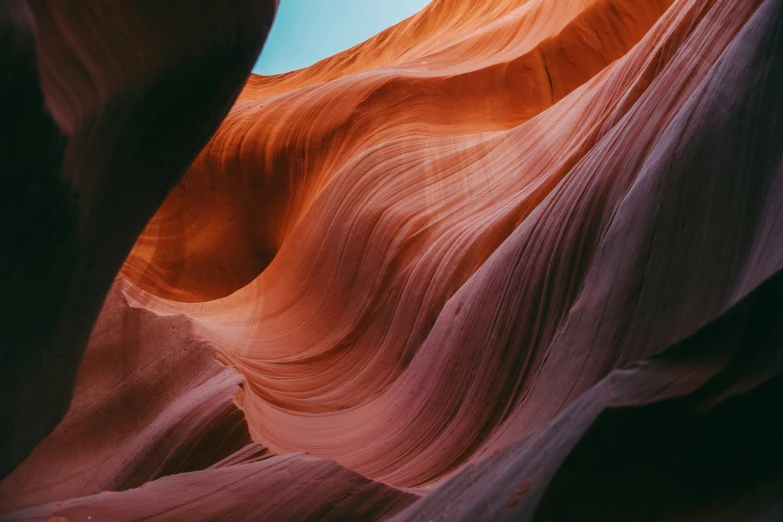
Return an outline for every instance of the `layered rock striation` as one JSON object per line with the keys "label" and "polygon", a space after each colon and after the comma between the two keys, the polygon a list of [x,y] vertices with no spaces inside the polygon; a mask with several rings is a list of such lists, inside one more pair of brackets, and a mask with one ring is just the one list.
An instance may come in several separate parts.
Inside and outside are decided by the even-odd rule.
{"label": "layered rock striation", "polygon": [[[69,411],[60,425],[0,485],[0,509],[8,520],[69,520],[94,515],[113,520],[382,520],[772,520],[783,511],[783,429],[775,415],[783,396],[783,0],[497,0],[435,0],[424,11],[353,48],[298,72],[248,79],[228,115],[142,230],[122,267],[106,265],[104,275],[120,272],[86,348]],[[29,124],[67,130],[70,111],[30,111]],[[101,243],[87,242],[95,256],[104,255]],[[149,172],[130,162],[125,172]],[[69,97],[86,89],[74,82]]]}

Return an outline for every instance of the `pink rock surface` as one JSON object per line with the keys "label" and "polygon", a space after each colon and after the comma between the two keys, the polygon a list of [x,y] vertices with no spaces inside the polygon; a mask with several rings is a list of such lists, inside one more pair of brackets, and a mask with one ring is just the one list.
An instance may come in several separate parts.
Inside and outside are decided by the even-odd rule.
{"label": "pink rock surface", "polygon": [[[778,214],[780,158],[778,104],[769,94],[778,80],[769,63],[777,51],[769,46],[747,51],[738,34],[760,35],[758,2],[678,1],[649,24],[649,31],[621,57],[553,105],[503,131],[471,116],[470,129],[416,111],[418,97],[432,94],[418,83],[417,63],[357,73],[280,94],[280,87],[307,74],[307,70],[278,79],[254,79],[215,137],[141,237],[122,274],[136,285],[128,294],[137,306],[194,317],[198,328],[249,381],[242,402],[254,439],[276,453],[302,451],[329,458],[371,477],[403,488],[431,485],[468,463],[532,433],[612,370],[665,349],[715,318],[783,265]],[[270,263],[255,279],[222,299],[190,303],[195,291],[212,292],[199,286],[181,301],[173,300],[165,273],[188,285],[188,266],[221,285],[247,252],[267,249],[246,234],[242,247],[219,224],[226,221],[256,232],[274,222],[242,214],[249,207],[289,221],[277,234],[280,245]],[[507,12],[502,23],[526,21],[542,28],[517,42],[518,50],[563,36],[568,27],[565,11],[579,24],[604,2],[578,8],[539,2]],[[388,105],[387,87],[372,86],[373,78],[391,74],[410,89],[403,105]],[[339,113],[349,122],[327,147],[317,138]],[[273,189],[272,175],[290,183],[290,201]],[[370,106],[397,107],[366,121],[360,114]],[[726,68],[725,62],[750,69],[741,81]],[[339,106],[324,102],[332,90],[341,92]],[[170,266],[164,261],[173,250],[185,257]],[[470,67],[488,74],[492,66],[485,61]],[[351,112],[345,107],[356,91],[359,105]],[[276,94],[262,99],[264,80]],[[305,163],[274,165],[301,156]],[[750,119],[764,108],[770,119]],[[626,9],[652,9],[644,1]],[[272,199],[283,208],[259,205]],[[330,60],[352,60],[350,52]],[[399,121],[405,113],[418,121]]]}
{"label": "pink rock surface", "polygon": [[[783,429],[777,415],[783,390],[783,0],[499,0],[495,2],[436,0],[422,12],[356,47],[303,70],[273,77],[251,76],[229,114],[142,232],[140,210],[119,234],[127,244],[141,232],[123,266],[103,264],[101,234],[84,236],[104,281],[120,272],[91,336],[74,388],[62,379],[40,389],[48,374],[9,359],[8,403],[29,405],[6,429],[19,448],[39,442],[27,421],[52,422],[54,410],[18,401],[75,389],[66,417],[0,485],[0,520],[777,520],[783,513]],[[67,101],[90,88],[76,77],[62,79],[58,109],[43,113],[35,103],[56,99],[44,73],[41,90],[30,89],[19,117],[57,147],[56,133],[80,122]],[[51,308],[76,317],[86,333],[101,290],[86,303]],[[128,210],[98,190],[94,197],[107,212],[97,229],[109,235],[113,213]],[[166,192],[155,183],[126,194],[144,199],[149,215]],[[143,140],[136,149],[156,151],[121,171],[131,174],[165,153]],[[12,9],[11,25],[28,45],[33,24]],[[82,345],[70,339],[63,367],[74,371]],[[64,17],[80,27],[92,26],[90,9]],[[29,48],[22,61],[32,86],[38,85]],[[164,72],[182,59],[174,50],[170,61],[150,62]],[[33,11],[40,32],[46,11],[40,2]],[[204,22],[194,11],[192,30]],[[135,68],[116,66],[134,79]]]}
{"label": "pink rock surface", "polygon": [[191,320],[183,316],[160,317],[150,311],[129,307],[122,292],[127,283],[118,281],[109,295],[83,358],[69,412],[58,426],[10,476],[0,483],[0,512],[109,491],[131,489],[162,476],[208,468],[252,443],[243,414],[232,400],[243,380],[242,375],[216,361],[217,347],[194,336]]}
{"label": "pink rock surface", "polygon": [[149,520],[173,521],[188,520],[198,521],[215,520],[314,520],[331,521],[354,520],[379,520],[400,510],[415,500],[416,496],[370,480],[329,460],[299,455],[288,455],[269,458],[260,462],[196,472],[179,474],[152,482],[137,489],[119,493],[110,492],[16,512],[0,520],[36,521],[63,520],[109,520],[119,522]]}

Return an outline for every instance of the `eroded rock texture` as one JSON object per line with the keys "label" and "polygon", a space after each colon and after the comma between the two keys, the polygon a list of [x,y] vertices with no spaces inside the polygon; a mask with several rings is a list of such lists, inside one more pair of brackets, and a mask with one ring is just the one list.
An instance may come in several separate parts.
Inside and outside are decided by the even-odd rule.
{"label": "eroded rock texture", "polygon": [[[8,520],[380,520],[775,520],[783,516],[783,329],[783,0],[496,0],[435,0],[424,11],[358,46],[301,71],[273,77],[251,76],[225,120],[142,232],[123,267],[92,335],[66,418],[0,486],[0,509]],[[31,101],[23,120],[46,129],[67,129],[68,111],[35,112],[35,90],[24,91]]]}
{"label": "eroded rock texture", "polygon": [[149,311],[128,306],[122,290],[126,283],[119,281],[107,298],[83,359],[69,412],[51,435],[40,444],[20,468],[0,485],[0,505],[6,509],[95,494],[107,490],[117,491],[136,487],[161,476],[207,468],[251,443],[244,415],[232,401],[242,377],[216,360],[217,347],[194,336],[191,321],[183,316],[160,317]]}
{"label": "eroded rock texture", "polygon": [[0,211],[3,233],[0,336],[3,342],[0,369],[0,477],[8,473],[57,425],[68,407],[81,355],[101,306],[115,276],[138,234],[230,108],[260,51],[274,13],[275,0],[181,0],[162,2],[127,0],[110,1],[8,0],[0,4],[0,50],[2,54],[0,159],[3,170]]}

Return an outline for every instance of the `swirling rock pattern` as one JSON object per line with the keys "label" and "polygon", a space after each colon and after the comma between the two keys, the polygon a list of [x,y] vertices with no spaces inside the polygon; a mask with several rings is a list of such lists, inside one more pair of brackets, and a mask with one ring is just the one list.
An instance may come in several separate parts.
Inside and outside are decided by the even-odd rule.
{"label": "swirling rock pattern", "polygon": [[120,522],[142,520],[180,521],[186,520],[319,520],[336,522],[350,519],[363,520],[379,520],[400,510],[416,499],[415,495],[398,491],[343,468],[332,461],[299,455],[276,456],[259,462],[170,476],[123,493],[106,493],[16,512],[8,516],[9,520],[27,521],[50,520],[110,520]]}
{"label": "swirling rock pattern", "polygon": [[[85,355],[71,410],[63,422],[0,487],[9,521],[96,516],[119,520],[161,519],[642,520],[767,520],[783,514],[783,433],[775,415],[783,396],[783,0],[497,0],[435,0],[424,11],[356,47],[301,71],[273,77],[251,76],[225,120],[142,232],[123,267]],[[68,474],[75,462],[97,470],[76,485]],[[95,437],[102,414],[111,426]],[[51,113],[59,126],[68,114]]]}
{"label": "swirling rock pattern", "polygon": [[39,445],[23,464],[0,485],[0,507],[9,510],[98,493],[108,490],[117,491],[133,488],[164,475],[206,469],[252,443],[244,416],[233,401],[243,377],[216,361],[217,347],[193,336],[192,322],[183,316],[160,317],[150,311],[129,307],[122,291],[125,284],[119,280],[108,297],[83,359],[69,412],[52,434]]}

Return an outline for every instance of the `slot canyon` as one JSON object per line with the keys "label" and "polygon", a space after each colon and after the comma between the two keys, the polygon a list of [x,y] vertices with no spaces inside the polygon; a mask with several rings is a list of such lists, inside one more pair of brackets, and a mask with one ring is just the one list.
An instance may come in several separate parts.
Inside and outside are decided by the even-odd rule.
{"label": "slot canyon", "polygon": [[278,10],[277,0],[4,0],[0,5],[0,222],[3,226],[0,293],[0,521],[535,521],[783,521],[783,0],[434,0],[421,11],[357,45],[302,69],[271,76],[251,74]]}

